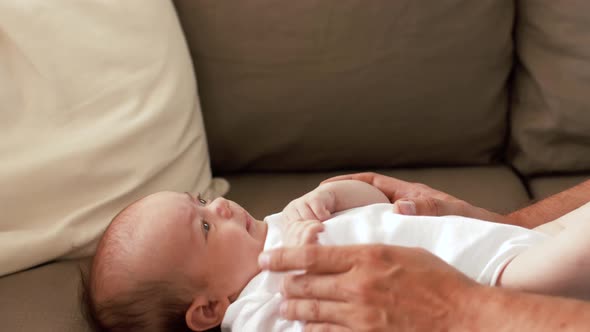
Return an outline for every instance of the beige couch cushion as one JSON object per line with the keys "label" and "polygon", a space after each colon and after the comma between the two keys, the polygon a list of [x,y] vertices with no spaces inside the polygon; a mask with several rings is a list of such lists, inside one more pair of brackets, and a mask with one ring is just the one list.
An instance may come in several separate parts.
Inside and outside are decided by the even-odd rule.
{"label": "beige couch cushion", "polygon": [[306,0],[290,1],[209,1],[175,0],[191,48],[200,85],[206,127],[208,131],[213,169],[223,171],[244,169],[269,170],[303,170],[345,167],[384,167],[411,164],[475,164],[488,162],[496,156],[505,137],[507,96],[505,86],[512,64],[513,1],[482,0],[402,1],[381,0],[371,1]]}
{"label": "beige couch cushion", "polygon": [[512,159],[517,168],[524,173],[529,174],[562,171],[575,171],[590,170],[590,94],[588,90],[590,83],[590,21],[587,16],[590,11],[590,2],[586,0],[576,0],[565,3],[549,0],[525,0],[517,2],[519,6],[516,33],[517,52],[520,63],[516,66],[512,118]]}
{"label": "beige couch cushion", "polygon": [[222,192],[211,186],[211,176],[205,136],[190,58],[172,4],[166,1],[129,0],[125,2],[46,0],[5,0],[0,3],[0,211],[0,276],[60,257],[75,257],[90,253],[98,237],[115,213],[131,202],[149,193],[164,189],[182,191],[212,191],[213,195]]}

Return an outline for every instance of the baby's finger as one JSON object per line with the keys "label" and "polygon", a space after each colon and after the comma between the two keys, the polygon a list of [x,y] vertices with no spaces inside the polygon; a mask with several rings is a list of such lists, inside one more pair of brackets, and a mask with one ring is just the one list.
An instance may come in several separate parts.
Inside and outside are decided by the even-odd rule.
{"label": "baby's finger", "polygon": [[316,216],[307,202],[301,202],[301,204],[298,204],[297,209],[302,218],[301,220],[317,220],[317,216]]}
{"label": "baby's finger", "polygon": [[309,205],[314,214],[317,218],[317,220],[324,221],[328,219],[331,215],[330,211],[327,209],[323,201],[319,200],[312,200]]}
{"label": "baby's finger", "polygon": [[318,220],[312,219],[307,219],[309,220],[304,220],[300,221],[297,223],[301,228],[301,230],[302,232],[308,228],[309,228],[317,224],[321,224]]}
{"label": "baby's finger", "polygon": [[324,225],[320,223],[316,223],[316,224],[311,225],[304,230],[304,236],[303,234],[304,243],[307,244],[316,244],[318,241],[318,234],[323,231],[324,231],[325,227]]}
{"label": "baby's finger", "polygon": [[295,203],[290,203],[283,211],[284,218],[289,222],[297,221],[305,219],[300,215],[300,214]]}
{"label": "baby's finger", "polygon": [[416,197],[409,200],[405,199],[399,200],[394,203],[394,212],[406,215],[441,216],[450,215],[461,215],[464,205],[460,200],[450,201],[445,201],[429,197]]}

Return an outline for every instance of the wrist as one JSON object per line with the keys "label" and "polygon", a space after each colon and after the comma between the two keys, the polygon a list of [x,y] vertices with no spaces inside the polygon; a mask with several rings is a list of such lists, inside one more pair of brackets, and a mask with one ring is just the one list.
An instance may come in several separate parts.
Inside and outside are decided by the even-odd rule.
{"label": "wrist", "polygon": [[[456,325],[450,325],[448,330],[469,332],[474,331],[488,332],[486,331],[502,332],[527,330],[535,324],[530,325],[529,316],[529,311],[533,308],[524,306],[518,301],[522,297],[528,296],[516,291],[503,288],[484,286],[479,284],[466,289],[459,306],[458,314],[455,318]],[[511,319],[507,319],[512,315],[514,315]]]}
{"label": "wrist", "polygon": [[490,288],[479,284],[474,284],[463,287],[457,290],[449,297],[452,301],[451,312],[446,323],[446,330],[453,331],[480,331],[482,326],[489,326],[481,324],[489,324],[486,320],[485,314],[483,308],[488,305],[494,295],[487,290]]}
{"label": "wrist", "polygon": [[502,222],[503,223],[512,225],[525,227],[530,228],[530,227],[525,226],[526,222],[523,222],[523,220],[521,210],[517,211],[515,211],[504,216],[502,217],[504,218]]}
{"label": "wrist", "polygon": [[514,224],[512,220],[510,219],[508,215],[503,215],[498,213],[492,212],[482,208],[479,208],[480,212],[480,218],[478,219],[482,219],[488,221],[489,221],[506,224]]}
{"label": "wrist", "polygon": [[590,316],[586,315],[590,311],[590,306],[588,302],[560,297],[555,297],[496,287],[480,286],[473,293],[469,294],[471,301],[465,303],[461,312],[466,318],[460,328],[449,327],[449,330],[465,331],[500,332],[534,331],[538,332],[569,331],[587,331],[587,327],[590,326]]}
{"label": "wrist", "polygon": [[477,207],[468,203],[464,201],[460,201],[460,215],[467,217],[479,219],[487,221],[495,222],[500,223],[504,223],[506,224],[511,223],[507,216],[490,211],[483,208]]}
{"label": "wrist", "polygon": [[460,330],[463,331],[480,331],[484,326],[486,331],[500,331],[496,323],[503,318],[502,312],[495,309],[502,306],[503,299],[499,291],[499,288],[495,288],[484,286],[478,286],[478,287],[471,289],[468,295],[469,300],[463,302],[463,324]]}

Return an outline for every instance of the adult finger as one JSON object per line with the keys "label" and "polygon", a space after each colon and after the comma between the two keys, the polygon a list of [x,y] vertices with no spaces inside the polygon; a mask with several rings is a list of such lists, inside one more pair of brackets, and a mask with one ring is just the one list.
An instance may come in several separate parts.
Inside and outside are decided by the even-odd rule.
{"label": "adult finger", "polygon": [[263,270],[278,271],[305,270],[312,273],[340,273],[350,270],[354,264],[355,254],[360,246],[330,246],[308,245],[307,246],[288,248],[280,248],[263,252],[259,255],[258,260],[259,265]]}
{"label": "adult finger", "polygon": [[[413,197],[415,198],[405,199],[400,201],[410,201],[414,203],[415,209],[415,215],[434,216],[456,215],[497,222],[502,223],[506,223],[506,217],[497,213],[489,211],[485,209],[474,206],[462,200],[456,199],[449,200],[445,199],[439,199],[431,197]],[[401,206],[397,207],[399,201],[394,202],[394,212],[406,215],[412,215],[410,208],[409,213],[404,212]]]}
{"label": "adult finger", "polygon": [[321,184],[338,181],[347,180],[356,180],[365,182],[371,184],[376,174],[377,173],[368,172],[364,172],[362,173],[358,173],[342,175],[332,177],[325,180],[321,182]]}
{"label": "adult finger", "polygon": [[463,215],[465,203],[459,200],[445,201],[430,197],[413,197],[415,198],[399,200],[394,203],[394,211],[401,214],[408,215],[434,216],[457,215]]}
{"label": "adult finger", "polygon": [[329,274],[323,274],[319,275],[311,274],[299,274],[295,275],[288,275],[283,279],[281,287],[281,293],[287,298],[314,299],[340,301],[344,301],[349,300],[349,292],[342,288],[342,284],[338,282],[339,279],[333,275]]}
{"label": "adult finger", "polygon": [[413,215],[417,215],[416,206],[416,205],[413,200],[405,199],[401,200],[398,200],[394,202],[393,207],[393,212],[399,214],[413,216]]}
{"label": "adult finger", "polygon": [[350,328],[338,325],[326,323],[315,323],[311,322],[313,323],[306,323],[304,327],[304,332],[352,332],[352,329]]}
{"label": "adult finger", "polygon": [[348,320],[355,315],[355,311],[351,304],[343,302],[328,301],[301,299],[290,299],[282,302],[280,306],[280,314],[282,318],[290,320],[299,320],[309,322],[316,322],[329,323],[344,326],[348,325],[349,321]]}
{"label": "adult finger", "polygon": [[421,192],[425,190],[423,185],[410,183],[399,179],[372,172],[360,173],[337,176],[324,181],[321,183],[345,180],[356,180],[368,183],[377,188],[387,196],[391,202],[404,197],[413,192]]}

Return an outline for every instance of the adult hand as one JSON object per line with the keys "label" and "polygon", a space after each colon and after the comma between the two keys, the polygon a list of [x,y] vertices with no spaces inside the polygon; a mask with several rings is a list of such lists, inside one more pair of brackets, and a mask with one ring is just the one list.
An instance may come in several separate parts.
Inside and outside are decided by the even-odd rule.
{"label": "adult hand", "polygon": [[497,222],[507,222],[506,218],[502,215],[479,208],[455,197],[420,183],[414,183],[408,182],[391,177],[371,172],[360,173],[333,177],[322,182],[323,183],[345,180],[356,180],[365,182],[374,186],[383,192],[394,205],[394,212],[407,215],[441,216],[446,215],[457,215]]}
{"label": "adult hand", "polygon": [[287,299],[281,306],[281,315],[286,319],[307,321],[305,331],[445,331],[459,326],[468,317],[461,314],[464,306],[468,306],[471,290],[482,287],[437,257],[422,249],[379,245],[361,246],[323,246],[311,245],[298,248],[282,248],[262,253],[258,260],[262,269],[274,271],[306,270],[305,274],[285,276],[282,292]]}

